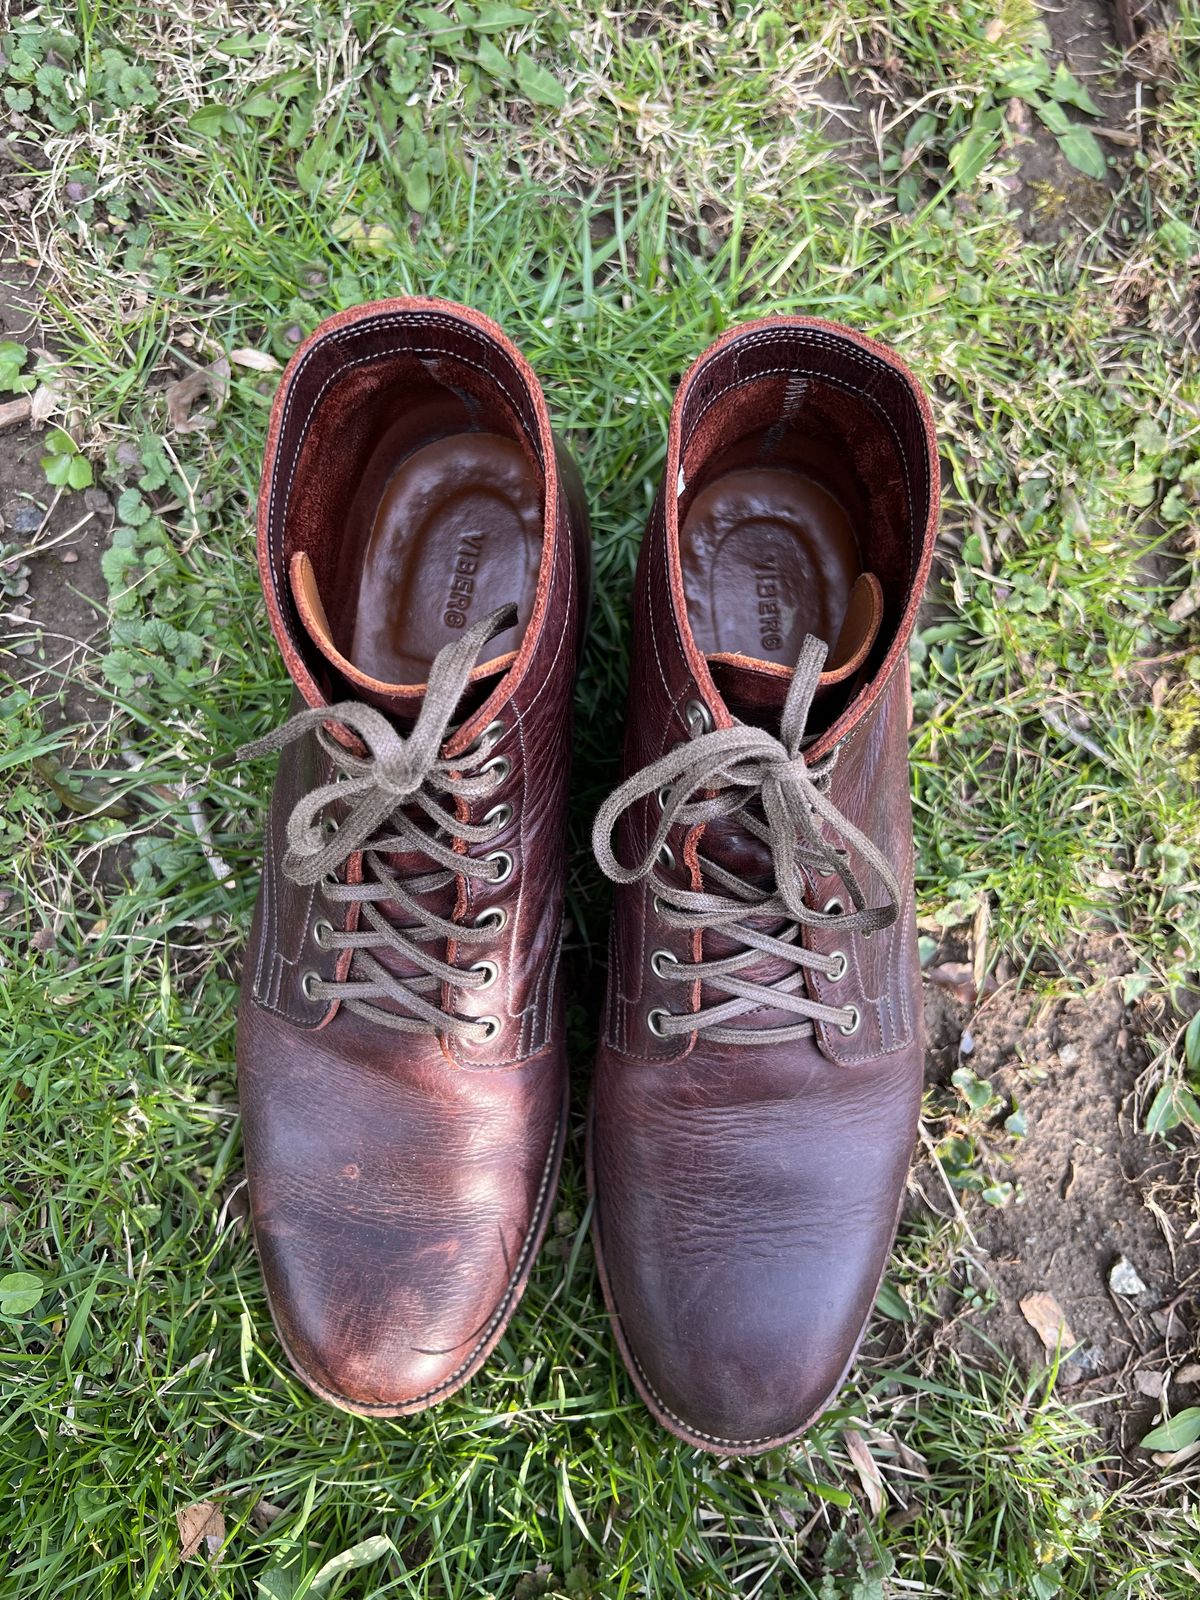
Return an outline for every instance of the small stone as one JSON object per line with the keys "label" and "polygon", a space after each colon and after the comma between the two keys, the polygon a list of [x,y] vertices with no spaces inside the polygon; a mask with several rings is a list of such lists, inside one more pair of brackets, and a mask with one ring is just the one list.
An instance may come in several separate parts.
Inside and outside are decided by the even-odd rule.
{"label": "small stone", "polygon": [[60,558],[61,563],[66,564],[73,564],[79,561],[79,557],[78,552],[74,550],[66,550],[61,553]]}
{"label": "small stone", "polygon": [[36,534],[41,526],[45,516],[44,510],[32,502],[22,501],[10,514],[10,528],[15,535],[27,537]]}
{"label": "small stone", "polygon": [[97,486],[91,486],[84,491],[84,504],[86,509],[94,513],[103,514],[111,510],[112,504],[111,498],[105,490]]}
{"label": "small stone", "polygon": [[1149,1398],[1160,1399],[1163,1393],[1164,1385],[1164,1374],[1160,1372],[1154,1372],[1143,1369],[1139,1369],[1134,1376],[1134,1385],[1139,1393]]}
{"label": "small stone", "polygon": [[54,945],[55,937],[52,928],[43,926],[32,935],[30,942],[33,949],[41,953],[48,951]]}
{"label": "small stone", "polygon": [[1125,1256],[1121,1256],[1109,1272],[1109,1286],[1112,1293],[1132,1298],[1148,1293],[1148,1287],[1141,1278],[1133,1264]]}
{"label": "small stone", "polygon": [[1072,1068],[1078,1064],[1080,1057],[1080,1052],[1076,1045],[1068,1043],[1061,1047],[1058,1053],[1059,1062],[1063,1067]]}
{"label": "small stone", "polygon": [[964,1029],[959,1042],[959,1054],[964,1057],[969,1056],[975,1052],[975,1041],[972,1032],[968,1029]]}

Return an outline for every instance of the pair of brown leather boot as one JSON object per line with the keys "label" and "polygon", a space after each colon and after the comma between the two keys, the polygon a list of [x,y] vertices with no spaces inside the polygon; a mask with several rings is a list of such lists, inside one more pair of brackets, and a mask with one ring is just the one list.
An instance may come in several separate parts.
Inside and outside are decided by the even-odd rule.
{"label": "pair of brown leather boot", "polygon": [[[238,1020],[240,1090],[253,1220],[272,1313],[291,1363],[316,1394],[351,1411],[388,1416],[425,1409],[461,1386],[482,1365],[512,1317],[546,1226],[563,1151],[568,1089],[560,968],[572,692],[590,593],[589,531],[577,472],[555,438],[534,372],[494,324],[469,309],[423,298],[374,304],[333,317],[300,348],[285,374],[272,415],[258,510],[258,554],[268,613],[296,691],[290,721],[253,750],[281,750]],[[717,1453],[754,1453],[796,1436],[835,1395],[864,1328],[888,1257],[913,1140],[922,1078],[921,1005],[913,910],[906,652],[936,537],[938,470],[929,406],[908,369],[873,340],[816,320],[780,316],[738,328],[705,351],[681,383],[671,416],[667,466],[638,564],[623,782],[596,819],[596,854],[616,888],[605,1021],[592,1096],[588,1157],[598,1266],[620,1347],[642,1398],[665,1427]]]}

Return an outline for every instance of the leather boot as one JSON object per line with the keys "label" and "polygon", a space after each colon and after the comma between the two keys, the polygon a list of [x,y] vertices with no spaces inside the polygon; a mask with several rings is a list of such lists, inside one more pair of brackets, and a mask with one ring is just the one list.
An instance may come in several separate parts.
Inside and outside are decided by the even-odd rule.
{"label": "leather boot", "polygon": [[938,466],[929,405],[910,371],[882,346],[840,326],[783,316],[741,327],[713,344],[682,380],[671,416],[666,473],[644,541],[637,578],[623,783],[598,815],[594,848],[616,889],[605,1024],[594,1087],[589,1140],[597,1257],[616,1336],[636,1387],[660,1423],[694,1445],[725,1455],[761,1452],[797,1436],[838,1392],[880,1285],[902,1200],[922,1089],[922,1010],[915,928],[907,740],[910,711],[906,653],[937,536]]}
{"label": "leather boot", "polygon": [[243,973],[236,1054],[253,1225],[272,1314],[292,1366],[314,1392],[344,1409],[385,1416],[425,1409],[466,1383],[500,1339],[524,1288],[551,1206],[562,1152],[567,1081],[559,974],[571,699],[589,572],[586,516],[573,465],[557,456],[543,395],[529,365],[490,320],[436,299],[373,303],[331,318],[294,355],[273,406],[258,508],[258,556],[268,615],[295,689],[291,720],[248,752],[281,751],[265,841],[262,882]]}

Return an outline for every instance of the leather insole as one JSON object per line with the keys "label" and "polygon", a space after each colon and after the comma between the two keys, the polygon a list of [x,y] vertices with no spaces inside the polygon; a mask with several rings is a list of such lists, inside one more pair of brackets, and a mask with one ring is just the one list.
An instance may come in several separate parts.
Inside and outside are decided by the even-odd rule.
{"label": "leather insole", "polygon": [[360,672],[384,685],[424,683],[436,653],[478,618],[510,601],[518,605],[518,624],[492,641],[487,654],[500,656],[517,649],[534,604],[543,537],[544,489],[541,476],[515,440],[489,433],[465,433],[440,439],[405,457],[387,481],[374,512],[360,571],[356,604],[351,616],[339,618],[337,647]]}
{"label": "leather insole", "polygon": [[791,669],[807,635],[814,634],[835,649],[862,564],[854,527],[841,503],[813,477],[787,468],[734,469],[701,489],[688,511],[680,531],[680,553],[688,616],[697,646],[708,657],[751,658]]}

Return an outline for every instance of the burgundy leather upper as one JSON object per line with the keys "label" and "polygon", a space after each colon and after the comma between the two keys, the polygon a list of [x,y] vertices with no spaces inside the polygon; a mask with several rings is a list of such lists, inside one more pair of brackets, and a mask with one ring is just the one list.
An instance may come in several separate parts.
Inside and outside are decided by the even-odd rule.
{"label": "burgundy leather upper", "polygon": [[[306,996],[305,973],[344,978],[353,952],[323,949],[316,924],[353,928],[357,908],[324,904],[321,888],[300,888],[281,870],[288,814],[298,798],[332,777],[332,763],[313,734],[286,748],[280,760],[264,848],[262,883],[245,960],[238,1032],[238,1063],[246,1163],[255,1231],[273,1315],[292,1362],[315,1390],[347,1408],[392,1414],[428,1406],[469,1377],[498,1339],[524,1284],[547,1214],[561,1154],[566,1075],[559,973],[571,701],[589,572],[586,517],[574,468],[555,448],[541,391],[529,367],[495,325],[473,312],[437,300],[397,300],[359,308],[326,322],[293,357],[275,401],[259,502],[259,559],[271,623],[300,699],[314,707],[352,697],[311,643],[286,586],[287,564],[297,547],[309,553],[325,593],[337,590],[348,495],[375,439],[413,411],[413,441],[447,431],[438,414],[444,389],[468,388],[470,403],[523,442],[545,480],[545,523],[535,605],[514,661],[481,690],[442,754],[459,755],[497,722],[492,754],[508,758],[507,776],[486,801],[463,803],[468,822],[507,802],[512,818],[481,851],[501,848],[513,856],[513,875],[500,887],[461,878],[444,911],[464,924],[490,911],[507,919],[486,945],[470,945],[460,961],[495,960],[500,976],[486,992],[442,988],[441,1007],[464,1017],[495,1016],[500,1027],[486,1044],[394,1031],[339,1004]],[[438,954],[455,963],[452,941]]]}
{"label": "burgundy leather upper", "polygon": [[[729,949],[711,934],[682,934],[665,924],[647,880],[617,888],[611,933],[607,1008],[594,1085],[590,1146],[598,1251],[619,1340],[644,1398],[673,1431],[720,1454],[753,1452],[795,1436],[836,1392],[870,1312],[893,1237],[919,1110],[923,1054],[920,985],[913,907],[912,834],[907,761],[907,647],[937,536],[938,468],[929,408],[914,378],[892,354],[852,332],[808,319],[776,317],[726,334],[687,373],[674,403],[666,474],[646,533],[637,574],[624,774],[633,774],[694,733],[688,708],[699,702],[719,729],[735,720],[691,635],[677,533],[688,503],[716,463],[741,469],[739,439],[770,422],[787,400],[865,535],[864,563],[881,579],[885,611],[882,630],[856,690],[807,753],[810,764],[838,749],[828,793],[840,812],[884,853],[905,896],[892,925],[869,935],[805,932],[808,948],[848,955],[840,982],[809,972],[811,998],[834,1006],[857,1005],[862,1021],[852,1036],[819,1021],[814,1036],[783,1043],[714,1043],[694,1033],[662,1038],[647,1023],[655,1007],[686,1012],[721,997],[656,976],[649,957],[660,948],[682,960],[711,959]],[[761,874],[770,864],[759,841],[726,822],[673,830],[674,872],[698,890],[697,850],[738,874]],[[626,813],[616,853],[626,863],[641,858],[660,818],[652,795]],[[839,891],[838,879],[811,875],[809,903],[818,909]],[[796,1018],[763,1006],[742,1019],[747,1027],[767,1028]],[[779,961],[765,955],[748,973],[769,983]]]}

